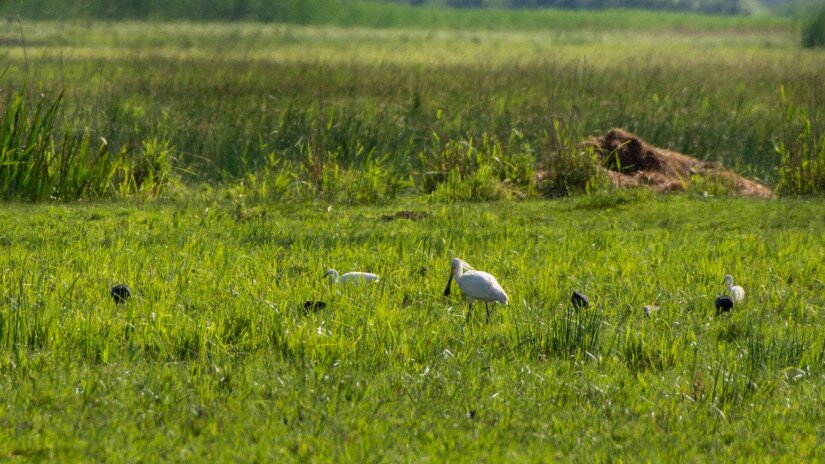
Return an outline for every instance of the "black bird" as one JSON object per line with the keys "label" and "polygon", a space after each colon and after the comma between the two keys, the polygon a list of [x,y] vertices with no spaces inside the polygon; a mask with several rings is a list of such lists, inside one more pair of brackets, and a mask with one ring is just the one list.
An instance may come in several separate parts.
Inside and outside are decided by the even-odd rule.
{"label": "black bird", "polygon": [[734,300],[729,296],[718,296],[715,301],[715,305],[717,314],[718,315],[724,312],[729,312],[733,308],[734,304]]}
{"label": "black bird", "polygon": [[584,294],[574,291],[571,297],[571,302],[574,308],[578,309],[587,308],[589,307],[589,302],[588,298]]}
{"label": "black bird", "polygon": [[317,301],[307,300],[304,304],[304,310],[307,314],[311,311],[316,311],[324,309],[326,307],[326,303],[322,301]]}
{"label": "black bird", "polygon": [[113,298],[116,304],[126,303],[124,302],[131,296],[130,289],[125,284],[120,284],[115,286],[111,289],[110,294]]}

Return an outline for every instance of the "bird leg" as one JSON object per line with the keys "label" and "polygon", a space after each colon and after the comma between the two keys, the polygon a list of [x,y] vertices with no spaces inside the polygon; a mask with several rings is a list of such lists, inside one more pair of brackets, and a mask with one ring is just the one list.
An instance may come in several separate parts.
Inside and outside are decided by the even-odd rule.
{"label": "bird leg", "polygon": [[489,306],[488,302],[485,302],[486,314],[486,323],[489,324],[489,320],[490,314]]}
{"label": "bird leg", "polygon": [[468,306],[468,310],[466,315],[465,322],[466,323],[469,321],[472,309],[472,304],[471,302]]}

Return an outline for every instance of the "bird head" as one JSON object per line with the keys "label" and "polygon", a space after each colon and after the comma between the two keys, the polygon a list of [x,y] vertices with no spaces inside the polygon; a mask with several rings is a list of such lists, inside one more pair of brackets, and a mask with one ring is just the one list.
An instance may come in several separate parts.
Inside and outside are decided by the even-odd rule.
{"label": "bird head", "polygon": [[725,275],[724,277],[723,284],[728,285],[732,285],[733,283],[733,277],[730,275]]}
{"label": "bird head", "polygon": [[455,274],[461,269],[473,269],[470,265],[458,258],[452,258],[451,261],[451,274]]}
{"label": "bird head", "polygon": [[444,296],[449,296],[451,293],[451,285],[453,277],[456,275],[463,265],[467,265],[463,261],[458,258],[451,258],[451,271],[448,280],[447,285],[444,292],[443,291]]}
{"label": "bird head", "polygon": [[330,276],[330,280],[334,281],[337,280],[338,275],[337,271],[336,271],[332,269],[328,269],[323,276],[324,278],[328,276]]}

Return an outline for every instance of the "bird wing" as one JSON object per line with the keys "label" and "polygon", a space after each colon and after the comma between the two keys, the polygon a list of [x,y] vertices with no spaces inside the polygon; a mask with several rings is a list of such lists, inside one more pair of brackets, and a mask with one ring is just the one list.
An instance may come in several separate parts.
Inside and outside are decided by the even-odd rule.
{"label": "bird wing", "polygon": [[735,301],[741,301],[744,297],[745,293],[744,289],[740,286],[733,286],[731,289],[732,295]]}
{"label": "bird wing", "polygon": [[462,291],[467,295],[475,299],[483,301],[496,302],[507,304],[509,299],[503,289],[494,277],[486,272],[471,270],[466,272],[457,280]]}

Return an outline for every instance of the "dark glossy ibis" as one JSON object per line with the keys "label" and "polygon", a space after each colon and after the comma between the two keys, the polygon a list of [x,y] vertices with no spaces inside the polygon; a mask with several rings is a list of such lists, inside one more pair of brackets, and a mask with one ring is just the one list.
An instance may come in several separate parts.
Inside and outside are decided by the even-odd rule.
{"label": "dark glossy ibis", "polygon": [[726,296],[718,296],[715,301],[715,305],[717,314],[718,315],[724,312],[730,312],[734,305],[734,300],[732,297],[724,295]]}
{"label": "dark glossy ibis", "polygon": [[131,296],[130,289],[125,284],[120,284],[115,286],[111,289],[110,294],[113,298],[116,304],[126,303],[124,302]]}
{"label": "dark glossy ibis", "polygon": [[304,303],[304,310],[306,314],[312,311],[317,311],[322,310],[326,307],[326,303],[322,301],[317,301],[309,300]]}
{"label": "dark glossy ibis", "polygon": [[589,308],[589,302],[588,298],[584,294],[574,291],[571,297],[571,302],[574,308],[578,309]]}

